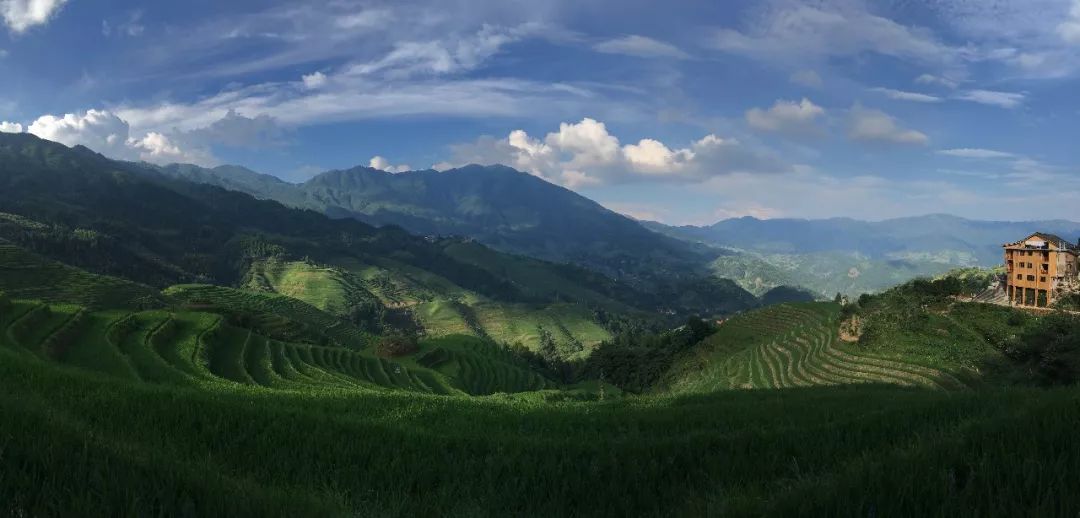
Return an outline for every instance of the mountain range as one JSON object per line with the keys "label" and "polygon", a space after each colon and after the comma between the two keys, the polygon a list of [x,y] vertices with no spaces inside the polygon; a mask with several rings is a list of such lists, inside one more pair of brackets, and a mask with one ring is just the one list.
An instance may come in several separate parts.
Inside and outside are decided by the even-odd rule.
{"label": "mountain range", "polygon": [[714,260],[711,266],[716,275],[732,279],[751,292],[759,293],[783,284],[800,285],[823,297],[838,292],[853,296],[865,292],[875,292],[920,276],[935,276],[957,268],[973,267],[992,268],[1002,264],[1002,244],[1023,238],[1036,231],[1053,233],[1074,242],[1080,237],[1080,223],[1062,220],[1034,221],[981,221],[940,214],[870,222],[844,218],[818,220],[735,218],[704,226],[669,226],[653,222],[642,223],[647,227],[667,235],[702,244],[725,248],[737,253]]}
{"label": "mountain range", "polygon": [[464,236],[501,251],[581,266],[650,292],[707,278],[731,280],[750,293],[763,297],[773,288],[799,286],[819,298],[830,298],[837,292],[852,296],[881,290],[920,276],[935,276],[960,267],[994,267],[1000,262],[1000,245],[1038,230],[1055,233],[1074,241],[1080,234],[1080,223],[1065,221],[1000,222],[972,220],[941,214],[876,221],[835,218],[823,220],[732,218],[706,226],[672,226],[624,217],[570,190],[508,167],[471,165],[441,172],[431,170],[391,173],[367,167],[328,171],[296,185],[237,166],[223,166],[211,169],[188,165],[173,165],[157,168],[166,175],[240,191],[293,206],[315,210],[335,218],[353,218],[376,226],[397,225],[415,234],[431,236]]}

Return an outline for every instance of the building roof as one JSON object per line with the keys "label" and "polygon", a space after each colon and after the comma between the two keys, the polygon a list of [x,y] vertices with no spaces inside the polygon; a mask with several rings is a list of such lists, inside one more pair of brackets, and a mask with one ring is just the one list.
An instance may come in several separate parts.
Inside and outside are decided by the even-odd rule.
{"label": "building roof", "polygon": [[1018,246],[1035,237],[1040,238],[1049,243],[1053,243],[1062,246],[1064,250],[1076,253],[1080,253],[1080,247],[1079,245],[1054,234],[1043,232],[1035,232],[1022,240],[1004,245],[1006,247]]}

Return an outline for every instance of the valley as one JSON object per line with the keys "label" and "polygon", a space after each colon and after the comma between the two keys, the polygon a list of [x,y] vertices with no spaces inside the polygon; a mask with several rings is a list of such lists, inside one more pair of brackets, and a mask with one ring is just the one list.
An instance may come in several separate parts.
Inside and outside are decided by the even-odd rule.
{"label": "valley", "polygon": [[[947,509],[997,512],[1080,506],[1080,501],[1024,491],[1012,458],[1054,449],[1056,462],[1040,469],[1049,493],[1070,494],[1067,474],[1080,467],[1080,452],[1067,437],[1080,414],[1075,413],[1079,321],[1067,312],[1039,315],[983,302],[1001,274],[975,267],[907,281],[925,271],[881,272],[874,282],[895,284],[880,291],[849,276],[846,290],[821,266],[840,257],[829,251],[806,263],[771,256],[771,271],[749,252],[718,251],[710,266],[724,278],[691,268],[686,275],[632,273],[614,277],[583,265],[512,254],[466,236],[415,236],[393,226],[379,227],[284,205],[30,137],[0,137],[0,331],[0,408],[16,420],[0,420],[0,455],[4,459],[0,495],[17,515],[69,515],[83,509],[128,509],[134,515],[491,515],[490,508],[522,515],[789,515],[798,513],[912,515]],[[877,275],[873,260],[857,257],[868,276]],[[832,290],[862,294],[820,302]],[[793,287],[819,283],[818,294]]]}

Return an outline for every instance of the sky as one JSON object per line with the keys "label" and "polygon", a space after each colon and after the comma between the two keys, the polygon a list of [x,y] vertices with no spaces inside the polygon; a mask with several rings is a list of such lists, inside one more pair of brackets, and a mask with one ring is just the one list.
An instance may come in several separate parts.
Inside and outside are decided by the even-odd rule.
{"label": "sky", "polygon": [[674,224],[709,224],[732,216],[881,219],[935,213],[994,220],[1080,219],[1080,0],[708,0],[696,1],[596,0],[206,1],[164,2],[65,0],[0,0],[0,132],[27,132],[69,145],[82,144],[111,157],[157,163],[238,164],[297,183],[327,170],[367,165],[393,173],[417,169],[443,170],[471,163],[502,163],[562,185],[628,216]]}

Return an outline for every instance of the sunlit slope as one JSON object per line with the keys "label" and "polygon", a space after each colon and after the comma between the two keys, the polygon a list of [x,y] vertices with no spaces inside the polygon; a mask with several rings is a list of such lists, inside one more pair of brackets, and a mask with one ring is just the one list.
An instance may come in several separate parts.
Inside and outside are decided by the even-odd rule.
{"label": "sunlit slope", "polygon": [[[490,339],[501,344],[516,344],[535,349],[539,347],[541,330],[546,330],[570,357],[586,354],[591,348],[610,337],[610,333],[593,320],[593,311],[582,303],[517,303],[494,300],[460,287],[439,276],[386,258],[364,262],[355,258],[341,258],[332,266],[322,266],[300,261],[293,262],[272,260],[257,262],[252,266],[248,286],[286,295],[338,316],[346,316],[363,305],[377,304],[411,318],[428,336],[437,337],[461,334]],[[582,288],[577,289],[598,300],[603,298]],[[604,304],[616,304],[608,299]]]}
{"label": "sunlit slope", "polygon": [[886,358],[869,354],[842,343],[838,337],[839,305],[830,303],[803,303],[778,305],[737,316],[722,324],[717,332],[696,346],[678,360],[665,376],[664,385],[669,390],[677,392],[705,392],[714,390],[784,388],[870,383],[880,383],[949,390],[964,390],[966,386],[949,373],[900,358]]}

